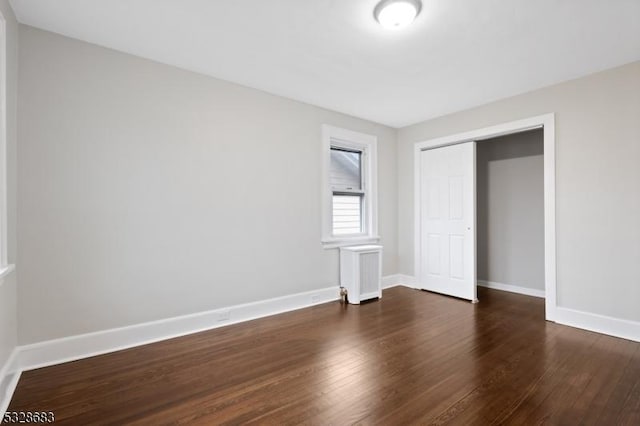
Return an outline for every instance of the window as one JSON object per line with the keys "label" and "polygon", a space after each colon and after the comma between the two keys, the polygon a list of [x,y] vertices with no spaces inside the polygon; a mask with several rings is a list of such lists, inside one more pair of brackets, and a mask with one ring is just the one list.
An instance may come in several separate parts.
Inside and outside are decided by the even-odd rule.
{"label": "window", "polygon": [[349,150],[331,145],[330,152],[330,182],[332,193],[332,235],[354,235],[363,233],[362,203],[364,196],[362,177],[362,151]]}
{"label": "window", "polygon": [[377,234],[376,173],[376,137],[326,125],[323,128],[323,155],[324,161],[322,185],[323,199],[323,245],[327,248],[363,243],[370,243],[379,241]]}

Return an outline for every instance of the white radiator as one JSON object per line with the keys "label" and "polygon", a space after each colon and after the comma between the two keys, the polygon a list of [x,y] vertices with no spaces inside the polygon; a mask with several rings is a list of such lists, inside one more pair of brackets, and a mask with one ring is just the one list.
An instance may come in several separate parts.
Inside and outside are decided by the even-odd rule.
{"label": "white radiator", "polygon": [[362,245],[362,246],[340,247],[340,278],[341,286],[347,289],[347,295],[349,303],[358,304],[362,301],[375,298],[381,298],[382,294],[381,284],[382,254],[382,246],[376,245]]}

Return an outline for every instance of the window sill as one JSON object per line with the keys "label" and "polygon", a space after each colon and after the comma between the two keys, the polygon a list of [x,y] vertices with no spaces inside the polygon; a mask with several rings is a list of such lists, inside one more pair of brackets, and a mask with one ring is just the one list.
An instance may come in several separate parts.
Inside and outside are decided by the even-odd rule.
{"label": "window sill", "polygon": [[0,268],[0,286],[2,286],[5,277],[9,275],[11,272],[15,270],[15,266],[13,263],[2,268]]}
{"label": "window sill", "polygon": [[324,249],[330,249],[348,246],[364,244],[370,244],[377,243],[381,240],[379,236],[358,236],[360,237],[342,238],[328,238],[322,240],[322,244]]}

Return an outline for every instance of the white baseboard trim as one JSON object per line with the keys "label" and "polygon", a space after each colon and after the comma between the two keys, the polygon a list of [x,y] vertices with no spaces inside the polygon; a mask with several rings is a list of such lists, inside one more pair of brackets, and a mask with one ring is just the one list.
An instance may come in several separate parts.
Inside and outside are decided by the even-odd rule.
{"label": "white baseboard trim", "polygon": [[[640,342],[640,322],[621,319],[576,310],[557,306],[555,309],[555,317],[554,321],[558,324],[569,326],[625,339],[633,341]],[[491,282],[478,280],[478,285],[490,288],[538,297],[545,298],[545,292],[543,291]],[[396,285],[404,285],[408,287],[416,288],[416,278],[408,275],[397,274],[393,276],[395,281],[400,283]]]}
{"label": "white baseboard trim", "polygon": [[541,298],[545,298],[545,291],[541,290],[518,286],[500,283],[489,281],[482,280],[478,280],[476,285],[488,288],[493,289],[515,293],[536,297]]}
{"label": "white baseboard trim", "polygon": [[160,320],[113,329],[40,342],[19,347],[19,368],[23,371],[59,364],[134,347],[251,320],[321,304],[339,299],[339,286],[327,288],[218,309],[194,314]]}
{"label": "white baseboard trim", "polygon": [[[238,323],[334,301],[339,299],[339,287],[335,286],[317,290],[193,314],[96,332],[72,336],[21,346],[15,349],[0,373],[0,409],[5,410],[8,406],[20,376],[21,372],[68,362],[117,351]],[[398,274],[382,277],[383,289],[403,284],[408,281],[404,276]]]}
{"label": "white baseboard trim", "polygon": [[416,278],[410,275],[402,274],[398,274],[400,281],[403,286],[415,289],[418,288]]}
{"label": "white baseboard trim", "polygon": [[393,274],[395,275],[390,275],[382,277],[382,289],[386,289],[402,285],[400,279],[399,274]]}
{"label": "white baseboard trim", "polygon": [[[0,415],[6,411],[20,376],[21,372],[117,351],[203,331],[334,301],[339,299],[338,285],[326,288],[193,314],[97,332],[40,342],[15,348],[10,357],[0,371]],[[615,336],[635,341],[640,341],[640,323],[557,307],[557,323]],[[410,275],[394,274],[382,278],[382,284],[385,289],[400,285],[417,289],[416,279]],[[492,287],[497,283],[488,283],[487,287],[519,293],[528,294],[513,289],[524,289],[516,286]]]}
{"label": "white baseboard trim", "polygon": [[407,287],[414,288],[415,280],[413,277],[407,275],[401,274],[395,274],[382,277],[382,288],[385,289],[398,286],[403,286]]}
{"label": "white baseboard trim", "polygon": [[621,319],[571,309],[562,307],[556,307],[556,323],[621,338],[633,341],[640,342],[640,322]]}
{"label": "white baseboard trim", "polygon": [[[113,329],[61,338],[22,346],[18,348],[19,371],[25,371],[77,360],[169,339],[268,316],[299,309],[339,299],[339,290],[337,286],[275,298],[177,317],[160,320]],[[383,289],[411,282],[411,277],[399,274],[382,277]]]}
{"label": "white baseboard trim", "polygon": [[2,419],[9,405],[21,374],[18,361],[19,355],[19,348],[14,348],[7,360],[0,370],[0,420]]}

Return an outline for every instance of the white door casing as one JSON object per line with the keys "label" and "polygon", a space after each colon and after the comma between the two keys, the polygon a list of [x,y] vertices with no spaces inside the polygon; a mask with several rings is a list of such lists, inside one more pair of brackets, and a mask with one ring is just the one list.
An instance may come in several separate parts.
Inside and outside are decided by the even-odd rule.
{"label": "white door casing", "polygon": [[475,195],[476,191],[475,168],[475,141],[421,151],[421,184],[420,205],[421,219],[421,251],[419,285],[423,289],[473,301],[477,301],[476,288],[476,210]]}

